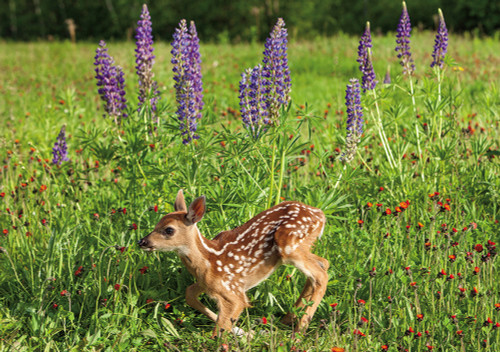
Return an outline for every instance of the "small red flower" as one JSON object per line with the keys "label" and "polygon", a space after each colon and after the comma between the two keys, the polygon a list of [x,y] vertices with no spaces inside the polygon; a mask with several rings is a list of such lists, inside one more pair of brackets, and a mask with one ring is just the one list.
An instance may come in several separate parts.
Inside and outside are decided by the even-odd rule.
{"label": "small red flower", "polygon": [[364,337],[362,336],[366,336],[364,333],[357,329],[354,329],[353,333],[354,335],[358,335]]}
{"label": "small red flower", "polygon": [[392,213],[391,209],[387,208],[385,211],[385,215],[391,215]]}
{"label": "small red flower", "polygon": [[158,212],[158,205],[155,205],[153,209],[155,211],[153,212]]}
{"label": "small red flower", "polygon": [[459,330],[457,332],[456,330],[456,334],[459,336],[462,336],[463,334],[463,330]]}
{"label": "small red flower", "polygon": [[78,277],[81,276],[83,270],[83,266],[81,266],[75,271],[74,275]]}
{"label": "small red flower", "polygon": [[146,301],[146,305],[147,304],[154,302],[154,300],[152,299],[147,299]]}
{"label": "small red flower", "polygon": [[60,292],[60,295],[62,296],[66,296],[70,293],[66,290],[64,290]]}
{"label": "small red flower", "polygon": [[268,322],[268,321],[266,317],[262,317],[261,322],[262,320],[262,324],[266,325]]}
{"label": "small red flower", "polygon": [[476,244],[474,248],[477,252],[481,252],[483,251],[483,247],[482,244]]}
{"label": "small red flower", "polygon": [[418,321],[422,321],[424,319],[424,315],[422,314],[417,314],[417,316],[416,316]]}
{"label": "small red flower", "polygon": [[52,305],[52,309],[57,309],[58,308],[58,304],[54,303]]}
{"label": "small red flower", "polygon": [[47,189],[47,186],[45,185],[41,185],[39,192],[41,193]]}
{"label": "small red flower", "polygon": [[358,299],[357,303],[359,304],[357,305],[362,305],[366,304],[365,300],[361,299]]}
{"label": "small red flower", "polygon": [[331,307],[334,309],[338,306],[338,303],[331,303],[330,306]]}
{"label": "small red flower", "polygon": [[387,351],[389,347],[387,346],[389,345],[382,345],[381,348],[381,350],[386,351]]}
{"label": "small red flower", "polygon": [[141,274],[145,274],[148,268],[147,266],[142,267],[144,268],[139,269],[139,270]]}
{"label": "small red flower", "polygon": [[3,234],[6,235],[7,235],[9,231],[7,229],[3,229]]}
{"label": "small red flower", "polygon": [[169,309],[171,306],[169,303],[166,303],[164,307],[165,310]]}
{"label": "small red flower", "polygon": [[114,287],[114,289],[118,291],[119,289],[120,291],[121,285],[119,284],[115,284]]}

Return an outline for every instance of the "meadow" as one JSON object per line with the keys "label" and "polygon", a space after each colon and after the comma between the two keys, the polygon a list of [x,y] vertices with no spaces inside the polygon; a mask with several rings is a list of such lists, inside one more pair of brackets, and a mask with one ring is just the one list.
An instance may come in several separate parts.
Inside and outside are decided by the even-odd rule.
{"label": "meadow", "polygon": [[[373,36],[373,60],[378,82],[376,95],[362,93],[365,127],[354,161],[347,163],[338,160],[345,149],[345,90],[350,78],[361,77],[356,60],[359,38],[344,35],[289,43],[288,55],[292,81],[291,103],[281,111],[280,122],[255,139],[248,136],[239,114],[238,87],[241,71],[262,61],[263,43],[229,45],[200,42],[205,104],[196,143],[182,144],[176,117],[169,38],[155,43],[156,62],[153,70],[161,92],[159,120],[153,133],[145,112],[137,113],[137,79],[134,66],[134,42],[108,43],[109,52],[124,69],[130,112],[118,127],[106,116],[97,92],[93,62],[97,43],[0,42],[0,152],[2,156],[0,194],[0,324],[0,351],[343,351],[497,351],[500,347],[500,289],[496,245],[499,239],[499,111],[500,45],[498,39],[451,35],[441,86],[430,66],[434,36],[432,32],[415,32],[411,40],[416,72],[413,78],[416,115],[407,82],[394,51],[395,35]],[[293,267],[284,266],[248,293],[253,306],[245,311],[236,325],[255,334],[239,338],[230,334],[211,340],[213,322],[185,304],[184,291],[194,280],[173,253],[145,254],[135,242],[150,232],[162,215],[172,211],[177,190],[183,189],[188,202],[203,194],[207,196],[208,212],[198,227],[207,238],[237,226],[268,207],[284,200],[296,200],[321,208],[327,216],[326,230],[313,251],[330,261],[328,290],[306,333],[295,334],[278,319],[290,310],[306,279]],[[52,149],[62,125],[66,126],[69,161],[53,165]],[[388,157],[376,128],[375,102],[380,109],[383,125],[394,159]],[[215,310],[214,303],[202,295],[203,303]],[[382,83],[389,68],[391,83]]]}

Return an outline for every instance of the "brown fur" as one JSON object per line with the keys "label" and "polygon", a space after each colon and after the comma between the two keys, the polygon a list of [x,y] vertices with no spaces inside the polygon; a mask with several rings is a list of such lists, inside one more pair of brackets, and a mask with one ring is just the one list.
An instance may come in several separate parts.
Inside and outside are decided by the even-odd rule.
{"label": "brown fur", "polygon": [[[150,234],[139,241],[140,248],[148,250],[176,251],[191,274],[196,277],[197,282],[186,289],[186,302],[215,322],[214,336],[225,330],[229,332],[243,310],[250,306],[245,292],[267,278],[280,264],[292,264],[305,274],[307,279],[304,289],[295,304],[296,307],[304,307],[303,300],[314,302],[305,309],[305,313],[296,326],[297,330],[306,328],[325,293],[328,279],[327,271],[329,264],[327,260],[311,253],[311,246],[321,234],[325,223],[325,216],[321,210],[296,202],[283,202],[261,213],[237,228],[219,233],[212,241],[202,237],[196,225],[202,218],[205,212],[205,197],[197,198],[187,209],[182,191],[178,193],[175,203],[175,212],[165,215]],[[219,310],[217,315],[201,303],[197,298],[204,292],[217,301]],[[282,319],[284,323],[291,324],[296,318],[290,313]],[[168,233],[170,227],[174,233]]]}

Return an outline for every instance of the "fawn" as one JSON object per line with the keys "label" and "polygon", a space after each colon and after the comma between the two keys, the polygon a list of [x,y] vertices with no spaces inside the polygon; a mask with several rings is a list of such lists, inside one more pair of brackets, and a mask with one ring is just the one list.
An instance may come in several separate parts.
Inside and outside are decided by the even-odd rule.
{"label": "fawn", "polygon": [[[245,292],[270,276],[275,269],[282,264],[292,264],[307,276],[307,280],[302,292],[295,304],[296,307],[304,307],[303,299],[313,302],[307,305],[304,314],[296,326],[296,331],[306,328],[325,293],[328,279],[327,270],[329,266],[328,260],[311,253],[311,246],[322,234],[326,220],[323,212],[319,209],[298,202],[286,201],[264,211],[237,228],[219,233],[214,239],[209,240],[202,236],[196,224],[203,218],[206,208],[204,196],[195,199],[187,209],[182,189],[177,194],[174,206],[175,211],[164,216],[150,234],[138,241],[138,245],[145,251],[176,251],[189,272],[196,277],[197,282],[186,289],[186,302],[193,308],[199,311],[216,323],[213,338],[223,331],[231,331],[232,326],[244,309],[250,306]],[[203,292],[217,301],[219,311],[217,315],[200,302],[197,297]],[[285,324],[291,325],[296,316],[289,312],[281,321]],[[237,327],[233,331],[242,332]]]}

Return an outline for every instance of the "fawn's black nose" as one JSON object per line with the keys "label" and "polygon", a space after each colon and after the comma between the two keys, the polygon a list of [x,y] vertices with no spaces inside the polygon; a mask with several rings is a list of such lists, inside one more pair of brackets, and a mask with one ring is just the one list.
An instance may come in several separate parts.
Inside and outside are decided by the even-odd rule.
{"label": "fawn's black nose", "polygon": [[137,240],[137,244],[141,247],[143,247],[147,246],[147,242],[148,243],[146,239],[145,241],[144,237],[142,240],[141,238],[138,242]]}

